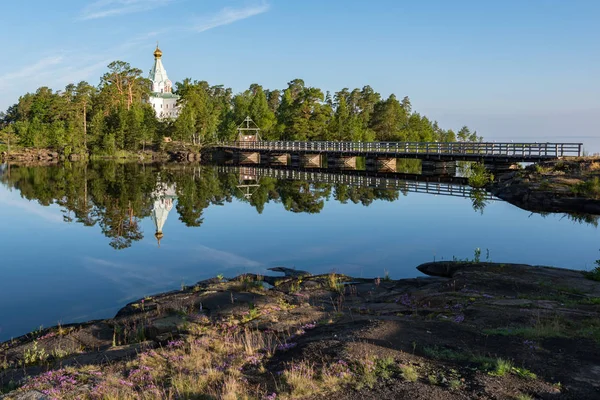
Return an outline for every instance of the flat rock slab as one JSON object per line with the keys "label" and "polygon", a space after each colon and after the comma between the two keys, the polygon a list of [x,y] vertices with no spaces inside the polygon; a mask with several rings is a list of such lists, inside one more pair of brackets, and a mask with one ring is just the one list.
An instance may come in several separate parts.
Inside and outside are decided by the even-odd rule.
{"label": "flat rock slab", "polygon": [[203,310],[208,312],[211,316],[227,314],[239,314],[248,311],[250,303],[256,306],[267,305],[270,299],[260,294],[240,292],[223,291],[225,292],[214,292],[201,297],[201,304]]}
{"label": "flat rock slab", "polygon": [[[50,400],[50,398],[38,391],[27,391],[29,392],[22,393],[15,396],[11,396],[11,400]],[[0,399],[4,399],[8,397],[5,396],[0,396]]]}

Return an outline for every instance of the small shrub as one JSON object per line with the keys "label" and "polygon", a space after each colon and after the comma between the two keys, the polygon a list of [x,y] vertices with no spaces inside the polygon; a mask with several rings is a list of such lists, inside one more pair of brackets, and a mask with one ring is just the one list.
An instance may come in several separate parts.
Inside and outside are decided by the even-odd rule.
{"label": "small shrub", "polygon": [[416,370],[413,366],[401,366],[400,368],[402,377],[407,381],[411,382],[415,382],[418,380],[419,376],[418,372]]}
{"label": "small shrub", "polygon": [[327,281],[329,289],[333,291],[338,293],[342,293],[344,290],[344,286],[340,278],[336,273],[333,272],[328,275],[328,281]]}
{"label": "small shrub", "polygon": [[429,384],[434,385],[438,385],[439,383],[438,377],[436,375],[432,374],[431,374],[427,377]]}
{"label": "small shrub", "polygon": [[384,271],[384,276],[383,280],[386,281],[391,281],[391,276],[390,278],[389,271],[387,270]]}
{"label": "small shrub", "polygon": [[530,396],[526,394],[520,394],[515,397],[515,400],[533,400],[533,397]]}
{"label": "small shrub", "polygon": [[573,193],[584,196],[594,198],[600,198],[600,177],[594,177],[590,179],[580,182],[576,184],[571,187]]}
{"label": "small shrub", "polygon": [[357,390],[361,390],[366,387],[373,388],[377,381],[376,368],[376,364],[375,360],[371,357],[365,356],[365,358],[358,360],[354,367],[355,367],[354,373],[358,378],[355,382],[355,387]]}
{"label": "small shrub", "polygon": [[489,373],[490,375],[502,377],[512,372],[513,367],[512,363],[508,360],[503,360],[505,359],[498,358],[496,361],[495,369]]}
{"label": "small shrub", "polygon": [[315,372],[313,366],[305,362],[297,364],[293,364],[283,372],[284,381],[289,389],[290,393],[294,398],[310,396],[315,393],[318,389],[315,379]]}
{"label": "small shrub", "polygon": [[478,188],[482,188],[493,181],[494,177],[485,167],[482,163],[472,163],[469,171],[468,182],[471,187]]}
{"label": "small shrub", "polygon": [[448,382],[451,390],[459,390],[462,386],[462,382],[458,379],[453,379]]}
{"label": "small shrub", "polygon": [[392,356],[377,359],[376,364],[375,372],[376,376],[381,378],[385,380],[388,380],[392,378],[396,370],[396,364]]}
{"label": "small shrub", "polygon": [[512,373],[520,378],[529,380],[533,380],[537,378],[537,375],[529,370],[524,368],[514,367],[511,369],[511,373]]}
{"label": "small shrub", "polygon": [[584,276],[588,279],[596,281],[600,281],[600,259],[595,261],[595,264],[598,266],[593,269],[589,271],[584,272]]}
{"label": "small shrub", "polygon": [[47,360],[49,356],[45,349],[38,347],[38,342],[37,340],[33,342],[33,346],[24,350],[23,359],[24,364],[27,365],[35,364],[39,362],[43,362]]}

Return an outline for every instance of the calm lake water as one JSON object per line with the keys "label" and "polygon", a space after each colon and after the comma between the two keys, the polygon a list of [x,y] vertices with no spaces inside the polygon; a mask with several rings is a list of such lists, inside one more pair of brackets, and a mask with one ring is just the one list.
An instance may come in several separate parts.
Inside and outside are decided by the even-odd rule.
{"label": "calm lake water", "polygon": [[[470,190],[461,186],[404,184],[391,180],[386,183],[403,191],[360,187],[374,181],[333,174],[291,176],[288,170],[285,180],[267,176],[265,170],[186,166],[158,166],[131,164],[100,163],[87,166],[75,165],[48,167],[0,167],[0,342],[40,327],[113,316],[124,304],[143,296],[174,289],[219,274],[229,277],[245,272],[267,273],[267,268],[281,265],[321,274],[332,271],[363,277],[383,276],[387,272],[393,279],[418,276],[417,264],[435,260],[474,257],[474,249],[481,248],[481,260],[549,265],[577,269],[589,269],[600,256],[600,234],[592,217],[585,221],[560,214],[541,215],[525,211],[498,200],[477,201],[465,196]],[[456,197],[414,192],[449,188]],[[360,186],[347,186],[348,178]],[[333,178],[345,183],[331,184]]]}

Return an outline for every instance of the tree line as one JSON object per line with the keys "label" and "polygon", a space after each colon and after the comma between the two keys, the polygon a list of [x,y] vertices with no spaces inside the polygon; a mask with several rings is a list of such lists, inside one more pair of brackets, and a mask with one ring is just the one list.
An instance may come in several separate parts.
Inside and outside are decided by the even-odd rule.
{"label": "tree line", "polygon": [[245,92],[234,94],[230,88],[188,78],[176,83],[174,92],[180,96],[179,104],[180,112],[176,119],[159,120],[149,102],[151,82],[142,76],[142,70],[122,61],[115,61],[108,65],[108,70],[101,78],[98,87],[85,82],[67,85],[64,90],[54,91],[47,87],[41,87],[34,93],[25,94],[5,112],[0,113],[0,140],[24,147],[52,149],[64,153],[113,155],[119,151],[137,151],[159,146],[167,136],[179,142],[202,145],[227,140],[236,140],[238,125],[249,115],[261,129],[262,139],[270,140],[385,141],[480,141],[481,137],[464,125],[458,132],[442,129],[436,122],[414,111],[408,97],[399,99],[393,94],[385,98],[368,86],[351,90],[346,88],[332,94],[306,85],[302,79],[293,79],[284,90],[270,90],[254,83]]}

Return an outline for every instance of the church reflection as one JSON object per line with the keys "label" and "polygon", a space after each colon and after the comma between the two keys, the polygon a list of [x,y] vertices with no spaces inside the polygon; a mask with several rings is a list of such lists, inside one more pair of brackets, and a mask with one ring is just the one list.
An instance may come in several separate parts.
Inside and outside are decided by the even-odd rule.
{"label": "church reflection", "polygon": [[177,197],[175,184],[169,184],[159,181],[151,195],[154,201],[151,217],[155,225],[156,230],[155,235],[159,248],[161,240],[164,236],[163,230],[165,223]]}

